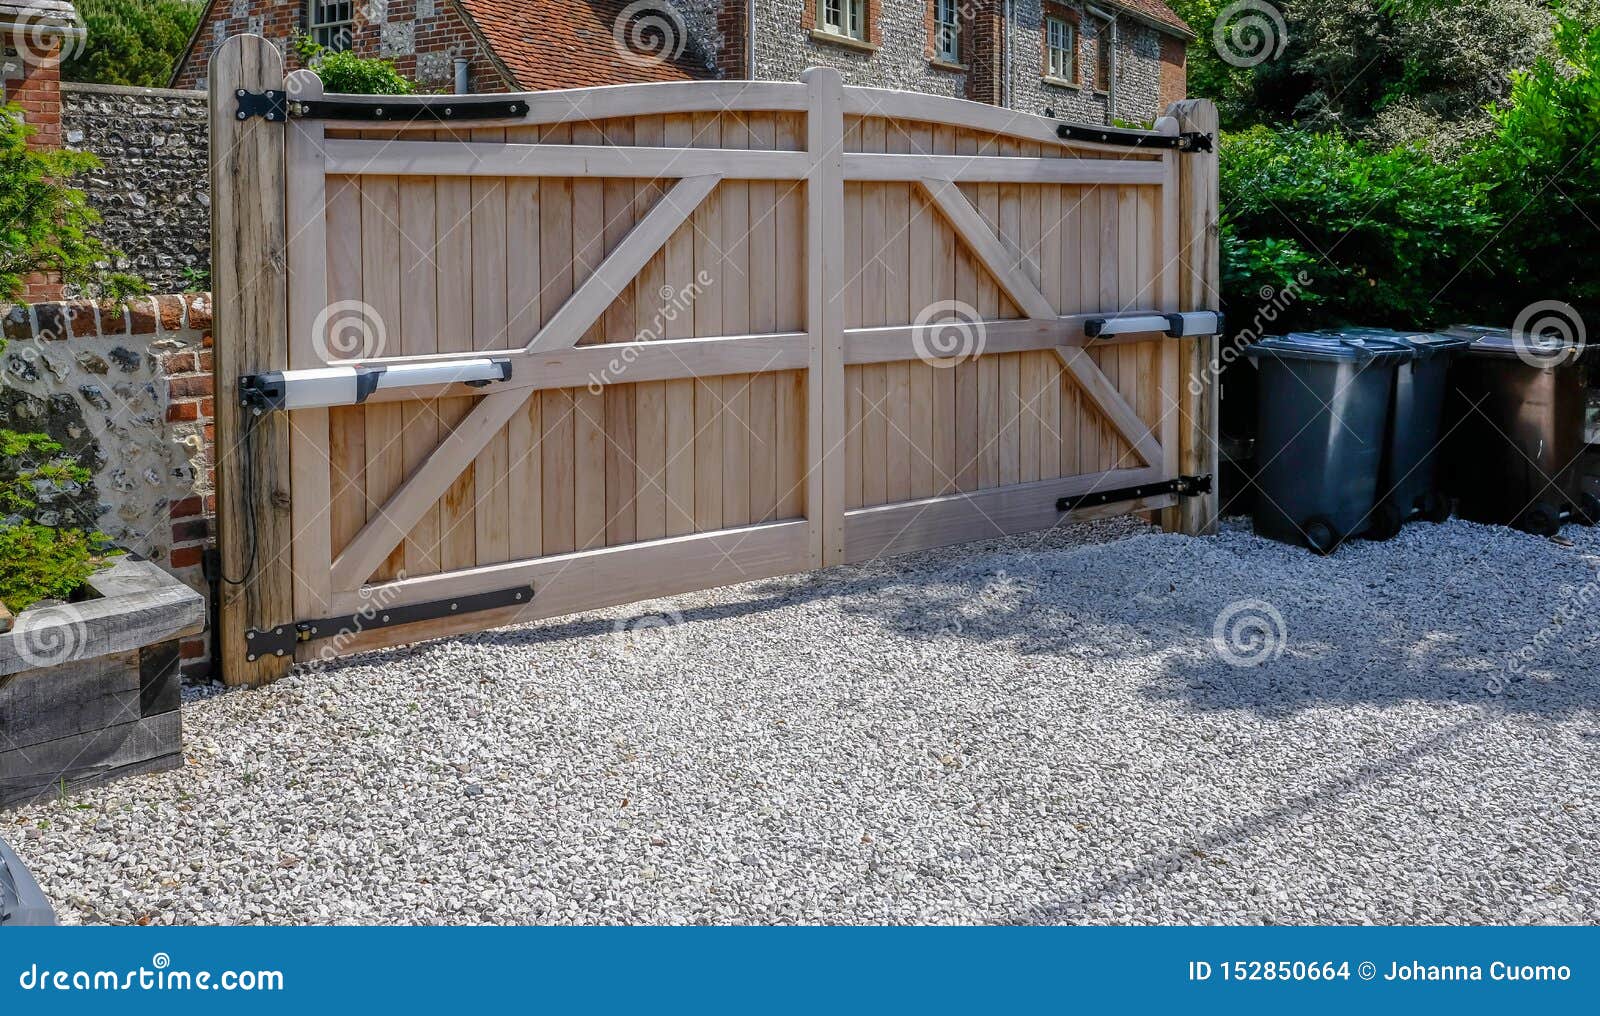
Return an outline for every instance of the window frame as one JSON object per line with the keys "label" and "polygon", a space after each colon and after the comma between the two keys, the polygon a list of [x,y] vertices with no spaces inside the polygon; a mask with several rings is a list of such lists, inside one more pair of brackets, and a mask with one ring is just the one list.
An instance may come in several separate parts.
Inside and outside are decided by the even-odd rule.
{"label": "window frame", "polygon": [[[1047,77],[1061,81],[1076,83],[1078,79],[1078,63],[1076,27],[1070,20],[1058,14],[1046,14],[1045,19],[1045,72]],[[1064,36],[1062,46],[1056,46],[1053,36],[1058,25]],[[1056,59],[1058,54],[1063,58],[1065,66],[1062,72],[1057,72]]]}
{"label": "window frame", "polygon": [[[867,41],[867,0],[819,0],[821,11],[820,23],[823,31],[830,34],[863,42]],[[833,20],[831,16],[837,10],[838,21]]]}
{"label": "window frame", "polygon": [[962,56],[960,13],[960,6],[958,0],[933,0],[934,57],[939,61],[952,64],[960,64]]}
{"label": "window frame", "polygon": [[[351,51],[354,47],[356,0],[306,0],[306,34],[324,48],[334,52]],[[332,13],[341,12],[345,15],[342,19],[318,20],[319,15],[326,18]]]}

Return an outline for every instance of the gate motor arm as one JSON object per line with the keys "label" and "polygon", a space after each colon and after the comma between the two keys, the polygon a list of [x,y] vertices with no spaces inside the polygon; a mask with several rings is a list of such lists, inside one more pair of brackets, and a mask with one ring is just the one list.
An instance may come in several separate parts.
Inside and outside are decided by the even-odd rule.
{"label": "gate motor arm", "polygon": [[1222,313],[1210,311],[1195,311],[1164,314],[1146,314],[1090,318],[1084,323],[1085,334],[1092,339],[1144,332],[1160,332],[1169,337],[1209,336],[1221,334],[1224,329]]}
{"label": "gate motor arm", "polygon": [[267,372],[239,377],[240,404],[259,414],[268,411],[355,405],[363,402],[377,390],[464,383],[475,388],[510,379],[512,370],[510,359],[501,357],[408,364],[334,366],[301,370]]}

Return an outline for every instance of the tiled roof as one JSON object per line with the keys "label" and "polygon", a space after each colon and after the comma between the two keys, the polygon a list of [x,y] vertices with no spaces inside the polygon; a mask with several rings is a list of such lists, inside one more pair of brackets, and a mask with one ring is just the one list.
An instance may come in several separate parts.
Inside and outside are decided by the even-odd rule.
{"label": "tiled roof", "polygon": [[[658,18],[655,23],[667,27],[667,36],[643,30],[646,46],[629,46],[629,38],[638,38],[642,22],[638,16],[619,26],[624,11],[632,5],[619,0],[456,0],[457,7],[469,18],[497,60],[514,80],[514,88],[533,90],[656,81],[690,80],[716,76],[694,58],[681,22]],[[640,55],[640,50],[664,38],[669,39],[663,56]]]}
{"label": "tiled roof", "polygon": [[1174,30],[1188,38],[1195,38],[1194,30],[1162,0],[1114,0],[1109,6],[1127,11],[1157,24]]}

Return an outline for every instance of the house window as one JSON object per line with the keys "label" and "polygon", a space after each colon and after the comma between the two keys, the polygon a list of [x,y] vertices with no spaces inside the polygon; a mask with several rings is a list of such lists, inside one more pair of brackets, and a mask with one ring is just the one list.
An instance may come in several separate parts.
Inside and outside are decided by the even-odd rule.
{"label": "house window", "polygon": [[1046,17],[1046,51],[1048,76],[1063,81],[1076,81],[1075,41],[1073,26],[1062,17]]}
{"label": "house window", "polygon": [[349,50],[353,44],[354,22],[354,0],[309,0],[308,26],[311,37],[320,45],[330,50],[341,51]]}
{"label": "house window", "polygon": [[961,59],[959,14],[956,0],[935,0],[935,16],[936,54],[938,59],[952,63],[959,63]]}
{"label": "house window", "polygon": [[823,0],[823,26],[827,32],[865,41],[865,0]]}

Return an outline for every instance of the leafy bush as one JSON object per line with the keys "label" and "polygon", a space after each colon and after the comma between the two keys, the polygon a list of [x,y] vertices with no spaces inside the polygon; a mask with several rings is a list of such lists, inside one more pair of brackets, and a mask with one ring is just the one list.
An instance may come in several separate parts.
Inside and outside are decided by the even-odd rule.
{"label": "leafy bush", "polygon": [[100,220],[81,192],[68,185],[70,180],[101,165],[90,153],[29,150],[26,139],[31,130],[22,122],[20,109],[14,105],[0,107],[0,303],[18,299],[28,274],[57,272],[64,283],[115,299],[144,288],[134,276],[106,272],[101,266],[116,255],[89,231]]}
{"label": "leafy bush", "polygon": [[71,499],[59,497],[93,485],[89,469],[65,453],[61,445],[44,434],[20,433],[0,428],[0,602],[18,612],[40,598],[64,598],[77,589],[98,566],[105,537],[84,527],[93,520],[63,516],[57,505]]}
{"label": "leafy bush", "polygon": [[304,64],[317,72],[327,92],[382,95],[401,95],[415,93],[416,85],[399,72],[390,60],[360,57],[349,51],[332,51],[318,44],[310,36],[300,35],[294,39],[294,48]]}
{"label": "leafy bush", "polygon": [[75,6],[85,22],[87,32],[84,47],[63,64],[62,73],[64,80],[147,87],[165,87],[199,20],[203,5],[193,0],[76,0]]}
{"label": "leafy bush", "polygon": [[1513,77],[1509,103],[1494,114],[1500,131],[1494,145],[1475,157],[1481,172],[1498,180],[1494,198],[1506,225],[1496,242],[1502,286],[1518,306],[1537,300],[1560,300],[1573,304],[1594,328],[1600,326],[1600,275],[1595,269],[1595,223],[1600,221],[1600,122],[1600,26],[1588,26],[1564,17],[1556,28],[1556,55]]}
{"label": "leafy bush", "polygon": [[1224,304],[1237,314],[1260,302],[1261,287],[1283,290],[1297,276],[1307,281],[1280,327],[1341,322],[1421,326],[1455,314],[1440,293],[1473,293],[1472,279],[1487,270],[1474,257],[1490,236],[1496,218],[1487,206],[1488,184],[1473,178],[1463,165],[1440,161],[1414,147],[1385,151],[1336,135],[1258,127],[1225,137],[1221,149],[1222,265]]}
{"label": "leafy bush", "polygon": [[47,598],[66,599],[100,567],[101,559],[93,544],[93,536],[80,530],[50,528],[29,521],[10,524],[0,524],[0,601],[14,612],[19,612],[38,600]]}

